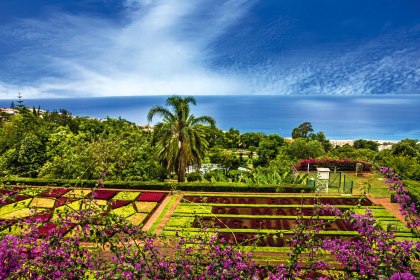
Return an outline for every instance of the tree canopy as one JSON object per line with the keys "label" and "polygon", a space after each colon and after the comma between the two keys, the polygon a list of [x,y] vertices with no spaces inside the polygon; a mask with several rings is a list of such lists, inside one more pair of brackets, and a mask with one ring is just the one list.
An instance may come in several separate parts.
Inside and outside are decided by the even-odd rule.
{"label": "tree canopy", "polygon": [[148,120],[152,121],[153,117],[158,116],[162,117],[162,121],[156,124],[154,131],[154,142],[158,148],[160,160],[165,163],[166,167],[169,172],[175,172],[178,177],[178,182],[184,182],[185,178],[186,170],[189,165],[194,165],[199,167],[208,147],[208,143],[205,137],[205,132],[202,125],[209,125],[214,127],[216,123],[214,119],[208,116],[204,116],[196,117],[190,113],[190,104],[196,105],[196,101],[194,97],[190,96],[186,97],[172,96],[166,100],[166,107],[160,106],[155,106],[151,108],[148,114]]}

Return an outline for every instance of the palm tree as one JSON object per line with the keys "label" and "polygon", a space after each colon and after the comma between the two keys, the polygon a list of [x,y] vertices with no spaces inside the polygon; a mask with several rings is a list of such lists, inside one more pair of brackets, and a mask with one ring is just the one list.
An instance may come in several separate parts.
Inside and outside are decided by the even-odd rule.
{"label": "palm tree", "polygon": [[215,128],[215,120],[208,116],[196,117],[190,113],[190,103],[196,105],[195,97],[189,96],[183,98],[178,96],[171,96],[166,101],[166,106],[172,107],[171,110],[162,106],[155,106],[151,108],[148,114],[148,120],[151,122],[154,116],[159,116],[163,118],[162,122],[157,123],[155,127],[153,141],[158,148],[159,156],[166,165],[169,172],[176,172],[179,182],[184,182],[186,171],[188,165],[193,165],[200,167],[202,159],[208,146],[205,136],[205,131],[203,125],[209,125]]}

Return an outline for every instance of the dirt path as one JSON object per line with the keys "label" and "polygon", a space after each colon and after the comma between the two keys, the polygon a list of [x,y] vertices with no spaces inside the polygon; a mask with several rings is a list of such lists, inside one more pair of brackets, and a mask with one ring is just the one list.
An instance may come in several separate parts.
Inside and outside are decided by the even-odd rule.
{"label": "dirt path", "polygon": [[405,224],[406,224],[406,222],[399,209],[400,209],[400,205],[397,203],[392,203],[390,202],[390,198],[374,198],[370,196],[367,197],[373,202],[371,203],[373,203],[377,205],[381,205],[399,220]]}
{"label": "dirt path", "polygon": [[[148,231],[159,217],[164,210],[167,205],[171,200],[173,196],[174,195],[168,194],[159,206],[154,212],[143,227],[142,230],[144,231]],[[160,223],[157,227],[155,233],[158,235],[162,233],[164,227],[171,217],[176,208],[180,202],[182,200],[183,196],[182,194],[177,194],[178,197],[165,215]]]}
{"label": "dirt path", "polygon": [[153,225],[156,220],[160,215],[164,209],[171,199],[172,195],[168,194],[160,204],[159,206],[150,217],[145,224],[142,229],[144,231],[148,231]]}

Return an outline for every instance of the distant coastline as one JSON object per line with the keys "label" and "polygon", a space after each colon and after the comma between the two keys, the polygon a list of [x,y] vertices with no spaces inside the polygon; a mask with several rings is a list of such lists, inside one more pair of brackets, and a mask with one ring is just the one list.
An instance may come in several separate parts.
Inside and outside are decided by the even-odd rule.
{"label": "distant coastline", "polygon": [[[216,119],[218,127],[223,130],[238,129],[241,133],[250,132],[262,132],[266,134],[278,134],[284,137],[290,137],[292,129],[306,121],[311,122],[315,131],[323,131],[328,139],[338,139],[342,141],[381,139],[381,143],[407,139],[420,139],[420,95],[389,95],[349,96],[285,96],[237,95],[235,96],[196,96],[197,106],[192,106],[192,113],[198,115],[210,115]],[[140,96],[128,97],[110,97],[51,99],[27,99],[23,98],[26,106],[44,109],[49,111],[65,109],[77,116],[85,116],[103,119],[108,116],[114,118],[122,118],[140,125],[144,125],[148,123],[146,118],[148,110],[155,105],[163,105],[167,96]],[[0,99],[0,107],[9,107],[12,100]]]}

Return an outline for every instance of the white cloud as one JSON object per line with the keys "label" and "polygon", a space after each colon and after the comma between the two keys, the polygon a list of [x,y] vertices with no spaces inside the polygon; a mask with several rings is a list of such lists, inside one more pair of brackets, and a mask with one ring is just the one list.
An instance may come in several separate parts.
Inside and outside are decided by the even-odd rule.
{"label": "white cloud", "polygon": [[[213,45],[236,24],[249,13],[256,0],[124,0],[124,19],[119,22],[88,16],[55,13],[44,19],[23,19],[0,29],[0,39],[9,39],[23,46],[8,58],[8,74],[0,73],[0,98],[15,98],[19,91],[26,98],[54,97],[192,94],[196,95],[227,94],[280,94],[284,95],[311,94],[355,95],[382,93],[419,93],[420,73],[420,51],[413,46],[412,34],[418,34],[419,27],[374,38],[370,42],[349,43],[350,46],[310,46],[306,49],[282,50],[272,56],[245,67],[247,57],[236,56],[231,66],[222,64],[216,67],[211,63],[224,55],[214,52]],[[283,21],[280,17],[268,30],[260,31],[268,34],[261,39],[270,41],[278,36],[283,40],[289,40],[281,34],[285,30],[293,30],[293,21]],[[265,51],[251,44],[243,56],[257,57]],[[395,43],[408,37],[408,44],[402,49]]]}
{"label": "white cloud", "polygon": [[222,8],[211,10],[205,18],[194,17],[196,13],[213,2],[211,0],[193,1],[165,0],[167,1],[128,0],[125,2],[127,22],[121,26],[102,19],[62,14],[54,15],[45,21],[33,20],[22,20],[11,36],[32,42],[33,49],[19,52],[19,60],[31,61],[30,67],[48,69],[47,75],[40,75],[25,86],[2,82],[0,89],[2,98],[14,98],[18,90],[27,98],[49,96],[102,96],[172,94],[226,94],[240,92],[241,82],[233,75],[220,74],[210,69],[207,65],[210,55],[208,45],[248,10],[250,1],[236,0],[224,1]]}

